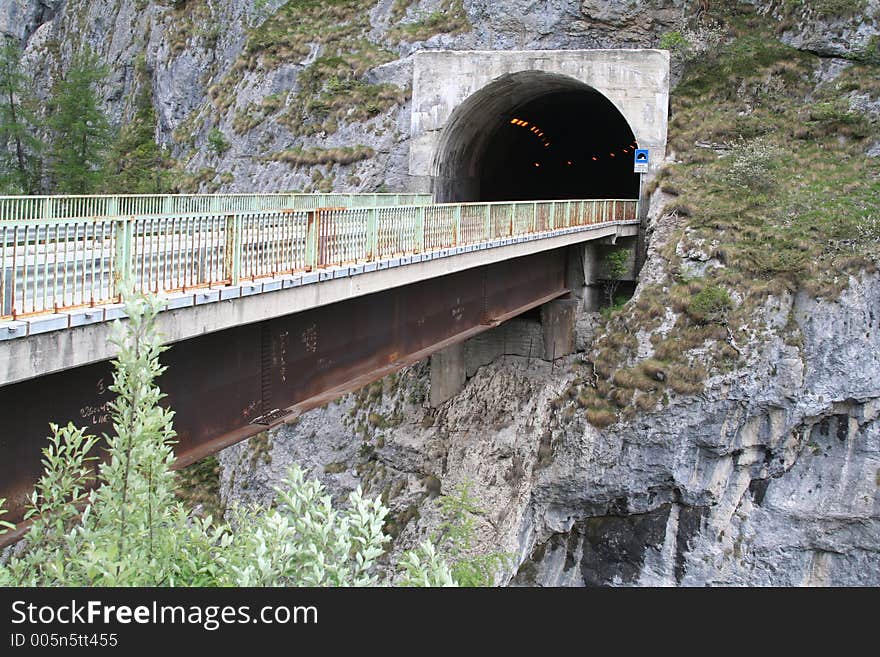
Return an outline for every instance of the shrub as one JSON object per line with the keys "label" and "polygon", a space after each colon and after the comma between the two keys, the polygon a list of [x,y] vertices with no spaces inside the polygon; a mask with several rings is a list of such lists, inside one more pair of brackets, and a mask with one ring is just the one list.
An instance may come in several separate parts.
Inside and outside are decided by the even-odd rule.
{"label": "shrub", "polygon": [[705,287],[692,298],[686,309],[687,315],[699,323],[723,323],[727,310],[733,305],[729,294],[724,288],[714,285],[710,285]]}
{"label": "shrub", "polygon": [[[125,307],[129,320],[124,326],[116,321],[114,342],[119,348],[112,389],[118,395],[111,408],[116,435],[107,438],[107,458],[97,471],[97,487],[85,492],[95,479],[89,453],[97,440],[71,425],[61,428],[53,425],[49,446],[43,450],[45,470],[31,498],[32,526],[22,545],[0,568],[0,585],[63,586],[269,586],[273,585],[356,586],[389,584],[395,575],[379,577],[375,565],[390,537],[381,531],[388,510],[379,499],[366,500],[359,489],[350,494],[346,510],[335,510],[321,483],[307,479],[298,465],[290,469],[282,487],[276,489],[276,506],[268,510],[233,507],[230,523],[192,516],[174,495],[172,411],[158,405],[163,396],[154,380],[164,371],[157,358],[164,348],[153,327],[160,303],[156,298],[126,297]],[[410,585],[455,585],[452,573],[431,544],[423,543],[417,550],[406,553],[398,564],[399,583]],[[81,515],[77,503],[85,504]]]}
{"label": "shrub", "polygon": [[207,139],[209,149],[219,156],[226,152],[230,147],[229,143],[226,139],[222,131],[215,127],[210,132]]}
{"label": "shrub", "polygon": [[441,512],[444,517],[436,543],[441,546],[451,562],[451,571],[454,579],[460,586],[485,587],[494,585],[497,575],[512,562],[513,555],[506,553],[473,554],[474,515],[484,513],[477,504],[477,499],[471,496],[471,484],[465,483],[456,487],[454,493],[442,496],[439,500]]}
{"label": "shrub", "polygon": [[661,38],[659,44],[659,48],[676,52],[683,52],[689,46],[689,42],[685,38],[680,31],[672,31],[664,34]]}
{"label": "shrub", "polygon": [[779,151],[769,142],[760,138],[745,142],[740,142],[734,146],[725,176],[726,180],[732,185],[756,192],[767,192],[776,186],[775,160]]}

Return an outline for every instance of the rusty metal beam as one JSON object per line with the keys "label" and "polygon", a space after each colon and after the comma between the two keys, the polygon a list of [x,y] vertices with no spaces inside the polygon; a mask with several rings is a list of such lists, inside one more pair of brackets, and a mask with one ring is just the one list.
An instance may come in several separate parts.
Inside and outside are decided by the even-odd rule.
{"label": "rusty metal beam", "polygon": [[[168,368],[158,381],[167,396],[163,402],[175,410],[177,467],[182,467],[283,421],[287,417],[320,405],[419,360],[448,345],[468,338],[565,293],[566,250],[556,250],[496,263],[306,311],[206,335],[174,344],[161,358]],[[40,450],[45,444],[49,421],[65,425],[69,420],[97,435],[113,431],[107,406],[113,395],[108,389],[113,377],[110,362],[101,362],[0,388],[3,432],[0,436],[0,497],[7,497],[11,522],[20,519],[35,481],[41,473]]]}

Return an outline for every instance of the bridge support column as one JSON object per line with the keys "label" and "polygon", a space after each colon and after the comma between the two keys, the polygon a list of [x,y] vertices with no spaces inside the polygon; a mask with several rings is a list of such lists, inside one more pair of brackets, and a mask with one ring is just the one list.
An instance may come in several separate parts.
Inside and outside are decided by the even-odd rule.
{"label": "bridge support column", "polygon": [[583,257],[582,261],[583,281],[583,309],[587,312],[596,312],[600,309],[602,289],[600,278],[601,278],[601,254],[597,245],[591,243],[583,246]]}
{"label": "bridge support column", "polygon": [[430,403],[431,407],[437,407],[454,396],[463,389],[466,379],[465,346],[463,342],[448,347],[432,355],[430,365]]}
{"label": "bridge support column", "polygon": [[541,319],[543,338],[544,358],[551,361],[574,352],[576,345],[576,335],[575,326],[578,307],[580,303],[577,298],[570,299],[557,299],[541,306]]}

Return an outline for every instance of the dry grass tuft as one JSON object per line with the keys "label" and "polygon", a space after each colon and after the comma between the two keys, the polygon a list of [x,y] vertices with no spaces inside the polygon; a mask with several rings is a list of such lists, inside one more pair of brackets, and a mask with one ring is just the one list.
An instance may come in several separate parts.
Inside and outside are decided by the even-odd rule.
{"label": "dry grass tuft", "polygon": [[617,418],[616,414],[611,411],[602,409],[598,410],[588,409],[585,414],[588,421],[594,426],[598,428],[604,428],[616,422]]}
{"label": "dry grass tuft", "polygon": [[294,166],[312,166],[324,164],[337,164],[346,165],[373,157],[375,153],[373,149],[362,145],[351,147],[344,147],[324,149],[318,148],[306,150],[296,149],[279,152],[269,156],[269,160],[285,162]]}

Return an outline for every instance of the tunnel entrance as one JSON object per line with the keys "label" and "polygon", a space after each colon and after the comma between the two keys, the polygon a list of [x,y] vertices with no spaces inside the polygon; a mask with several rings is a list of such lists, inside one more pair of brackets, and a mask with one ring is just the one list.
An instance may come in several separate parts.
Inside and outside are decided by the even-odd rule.
{"label": "tunnel entrance", "polygon": [[527,71],[504,76],[467,98],[452,115],[443,133],[435,161],[434,195],[438,202],[503,201],[574,198],[637,198],[639,190],[638,175],[633,173],[633,150],[637,145],[632,130],[624,117],[610,100],[584,83],[566,76],[537,71]]}

